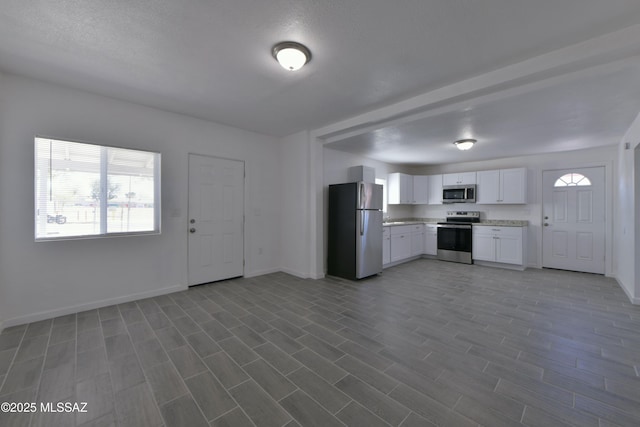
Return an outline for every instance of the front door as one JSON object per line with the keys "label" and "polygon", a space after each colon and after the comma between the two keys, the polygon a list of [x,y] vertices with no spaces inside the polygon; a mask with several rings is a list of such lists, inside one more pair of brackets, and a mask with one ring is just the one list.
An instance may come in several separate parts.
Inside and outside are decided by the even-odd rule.
{"label": "front door", "polygon": [[605,170],[603,166],[562,170],[543,171],[543,267],[602,274],[605,272]]}
{"label": "front door", "polygon": [[244,241],[243,232],[244,210],[244,162],[233,160],[189,154],[189,206],[188,279],[189,285],[201,284],[241,276],[244,272]]}

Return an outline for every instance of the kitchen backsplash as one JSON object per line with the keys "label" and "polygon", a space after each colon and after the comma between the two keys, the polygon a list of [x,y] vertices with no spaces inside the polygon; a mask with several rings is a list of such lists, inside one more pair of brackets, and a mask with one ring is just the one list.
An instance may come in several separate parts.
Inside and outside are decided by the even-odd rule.
{"label": "kitchen backsplash", "polygon": [[[521,220],[530,222],[536,220],[532,216],[532,211],[533,205],[490,205],[468,204],[460,203],[462,204],[436,205],[418,205],[410,206],[410,213],[403,212],[399,217],[428,218],[446,218],[446,211],[477,211],[481,212],[481,220]],[[397,217],[392,215],[391,218]]]}
{"label": "kitchen backsplash", "polygon": [[410,205],[388,205],[388,209],[384,216],[385,217],[395,218],[399,218],[414,217],[415,215],[413,214],[415,207]]}

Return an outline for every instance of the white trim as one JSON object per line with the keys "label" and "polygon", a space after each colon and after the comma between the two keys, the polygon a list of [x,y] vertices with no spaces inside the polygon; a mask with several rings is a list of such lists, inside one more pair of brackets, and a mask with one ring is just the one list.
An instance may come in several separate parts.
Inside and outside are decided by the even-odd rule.
{"label": "white trim", "polygon": [[517,264],[511,264],[495,262],[486,261],[478,260],[474,260],[473,263],[475,265],[486,267],[507,269],[519,271],[524,271],[528,266]]}
{"label": "white trim", "polygon": [[93,302],[70,306],[58,309],[40,312],[5,320],[0,323],[0,331],[4,328],[24,324],[79,312],[138,300],[172,293],[189,289],[186,285],[177,285],[169,287],[162,288],[124,296],[105,299]]}
{"label": "white trim", "polygon": [[623,291],[631,303],[635,305],[640,305],[640,298],[637,297],[635,298],[631,295],[627,289],[620,281],[617,277],[614,277],[617,283]]}
{"label": "white trim", "polygon": [[248,278],[260,276],[279,272],[283,271],[282,269],[278,268],[268,268],[270,269],[266,269],[249,272],[245,272],[245,273],[243,277]]}
{"label": "white trim", "polygon": [[292,275],[299,278],[304,279],[313,278],[309,276],[311,275],[305,273],[293,270],[286,268],[280,268],[282,269],[278,269],[278,271],[288,274]]}

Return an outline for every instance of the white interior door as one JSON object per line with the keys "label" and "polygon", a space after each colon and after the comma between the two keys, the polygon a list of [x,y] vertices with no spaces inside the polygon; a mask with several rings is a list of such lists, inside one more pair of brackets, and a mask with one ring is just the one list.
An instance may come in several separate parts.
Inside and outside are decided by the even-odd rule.
{"label": "white interior door", "polygon": [[244,163],[239,161],[189,154],[189,212],[188,277],[189,285],[201,284],[241,276],[244,272],[244,243],[243,232],[244,210]]}
{"label": "white interior door", "polygon": [[543,267],[604,274],[605,270],[605,172],[604,167],[593,167],[562,170],[543,171]]}

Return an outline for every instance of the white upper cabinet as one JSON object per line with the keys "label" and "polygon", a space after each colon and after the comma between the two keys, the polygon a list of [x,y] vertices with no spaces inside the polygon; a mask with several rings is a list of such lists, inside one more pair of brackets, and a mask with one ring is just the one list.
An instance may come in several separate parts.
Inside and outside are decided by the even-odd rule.
{"label": "white upper cabinet", "polygon": [[462,173],[452,173],[443,175],[443,186],[454,185],[461,185],[476,184],[476,172],[464,172]]}
{"label": "white upper cabinet", "polygon": [[501,199],[501,203],[506,203],[523,204],[527,203],[527,172],[526,168],[516,168],[512,169],[505,169],[500,171]]}
{"label": "white upper cabinet", "polygon": [[433,205],[438,204],[442,204],[442,193],[443,179],[443,175],[428,175],[428,204]]}
{"label": "white upper cabinet", "polygon": [[388,204],[428,204],[428,199],[429,185],[428,176],[415,176],[402,173],[392,173],[388,175]]}
{"label": "white upper cabinet", "polygon": [[413,204],[428,204],[429,200],[429,177],[425,175],[414,175],[413,178]]}
{"label": "white upper cabinet", "polygon": [[401,173],[392,173],[388,175],[388,204],[442,204],[442,186],[477,184],[477,204],[527,204],[527,168],[508,169],[435,175],[412,175]]}
{"label": "white upper cabinet", "polygon": [[412,204],[414,199],[413,188],[413,177],[414,176],[402,173],[392,173],[388,175],[388,204]]}
{"label": "white upper cabinet", "polygon": [[491,204],[500,203],[500,170],[492,170],[490,171],[481,171],[477,172],[477,192],[476,203],[483,204]]}
{"label": "white upper cabinet", "polygon": [[477,203],[482,204],[524,204],[527,202],[526,191],[527,182],[526,175],[526,168],[515,168],[511,169],[484,171],[477,172]]}

